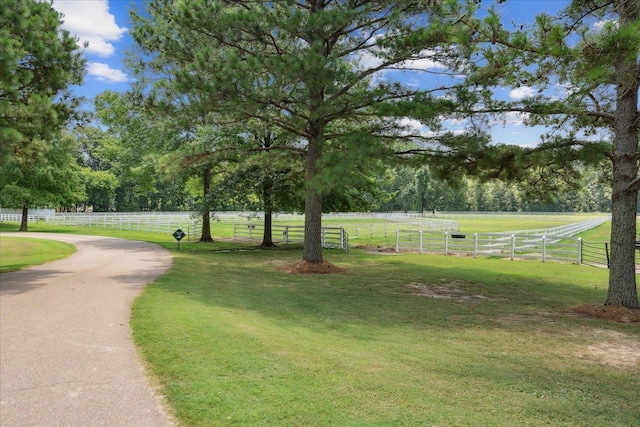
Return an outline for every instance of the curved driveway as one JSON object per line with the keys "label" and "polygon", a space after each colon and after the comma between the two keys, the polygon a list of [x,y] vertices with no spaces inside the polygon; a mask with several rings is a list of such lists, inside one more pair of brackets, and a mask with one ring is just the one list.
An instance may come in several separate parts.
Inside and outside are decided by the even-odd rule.
{"label": "curved driveway", "polygon": [[65,241],[74,244],[79,250],[68,258],[20,271],[0,275],[0,426],[164,426],[172,424],[144,375],[132,342],[129,323],[131,303],[145,285],[169,269],[172,261],[168,250],[153,244],[105,237],[36,233],[11,234],[18,237],[33,237]]}

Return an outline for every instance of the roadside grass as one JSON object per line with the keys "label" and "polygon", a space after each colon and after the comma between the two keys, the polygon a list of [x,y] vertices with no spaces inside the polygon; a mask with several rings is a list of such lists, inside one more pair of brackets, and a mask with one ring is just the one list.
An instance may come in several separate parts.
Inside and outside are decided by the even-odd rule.
{"label": "roadside grass", "polygon": [[73,245],[67,243],[42,239],[27,239],[18,237],[8,236],[4,234],[0,236],[0,273],[10,272],[36,265],[64,258],[74,253],[76,249]]}
{"label": "roadside grass", "polygon": [[581,319],[566,313],[568,306],[605,301],[607,271],[567,264],[420,255],[385,256],[356,251],[349,254],[328,250],[324,256],[331,262],[347,269],[342,275],[290,275],[277,268],[300,260],[299,248],[270,251],[230,251],[226,244],[207,245],[190,243],[174,253],[174,268],[147,288],[134,304],[132,323],[134,338],[181,425],[307,425],[311,426],[468,425],[636,425],[640,419],[637,409],[640,391],[632,379],[640,373],[637,357],[610,366],[592,348],[640,345],[640,332],[636,326]]}

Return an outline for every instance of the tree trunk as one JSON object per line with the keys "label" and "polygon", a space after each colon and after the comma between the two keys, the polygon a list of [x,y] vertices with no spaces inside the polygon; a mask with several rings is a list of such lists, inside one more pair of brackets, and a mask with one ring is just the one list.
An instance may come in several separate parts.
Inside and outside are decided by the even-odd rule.
{"label": "tree trunk", "polygon": [[303,260],[310,263],[315,263],[319,264],[323,263],[321,234],[322,222],[322,197],[318,190],[314,179],[318,171],[318,163],[322,156],[322,148],[318,141],[311,139],[308,144],[307,153],[305,200],[305,232],[304,237]]}
{"label": "tree trunk", "polygon": [[202,232],[200,240],[202,242],[214,242],[211,235],[210,220],[210,207],[207,199],[210,191],[211,181],[211,167],[205,167],[203,174],[203,200],[202,225]]}
{"label": "tree trunk", "polygon": [[273,204],[272,195],[273,183],[270,177],[266,177],[263,183],[263,192],[264,214],[264,225],[263,240],[259,248],[274,248],[277,246],[273,243],[272,236],[272,222]]}
{"label": "tree trunk", "polygon": [[28,231],[28,211],[29,207],[28,206],[28,202],[25,201],[25,202],[22,209],[22,213],[20,229],[19,231]]}
{"label": "tree trunk", "polygon": [[[611,253],[608,294],[606,304],[620,305],[630,308],[640,308],[637,293],[635,265],[636,214],[638,191],[638,159],[636,158],[638,150],[638,91],[640,87],[640,77],[636,74],[637,60],[637,47],[636,55],[620,54],[616,65],[617,101],[615,115],[615,133],[612,156],[613,172],[612,195]],[[620,0],[616,3],[620,16],[621,25],[625,25],[640,18],[640,7],[635,0]]]}

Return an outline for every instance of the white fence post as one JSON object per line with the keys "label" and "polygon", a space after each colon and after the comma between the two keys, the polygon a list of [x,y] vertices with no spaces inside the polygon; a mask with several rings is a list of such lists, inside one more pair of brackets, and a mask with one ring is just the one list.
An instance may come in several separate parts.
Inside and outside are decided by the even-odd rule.
{"label": "white fence post", "polygon": [[448,255],[448,245],[449,241],[448,240],[449,232],[448,230],[444,232],[445,244],[445,255]]}
{"label": "white fence post", "polygon": [[399,252],[399,248],[400,230],[398,229],[396,229],[396,252]]}
{"label": "white fence post", "polygon": [[419,230],[419,254],[421,254],[423,249],[423,229]]}
{"label": "white fence post", "polygon": [[578,238],[577,261],[578,265],[581,265],[582,263],[582,242],[583,242],[581,237]]}
{"label": "white fence post", "polygon": [[545,262],[546,258],[546,235],[543,235],[542,238],[542,262]]}
{"label": "white fence post", "polygon": [[477,258],[478,254],[478,232],[474,233],[474,258]]}
{"label": "white fence post", "polygon": [[516,238],[514,234],[512,234],[511,237],[511,248],[510,259],[513,260],[514,260],[515,250],[515,246]]}

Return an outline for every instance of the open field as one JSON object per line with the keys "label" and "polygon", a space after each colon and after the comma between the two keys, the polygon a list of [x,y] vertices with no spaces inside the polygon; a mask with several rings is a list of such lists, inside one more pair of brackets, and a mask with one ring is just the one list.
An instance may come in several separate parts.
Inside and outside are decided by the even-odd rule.
{"label": "open field", "polygon": [[[301,250],[294,245],[276,251],[254,251],[251,245],[222,241],[211,244],[184,241],[179,251],[170,235],[90,230],[95,233],[155,241],[173,251],[174,267],[146,289],[134,304],[132,320],[135,341],[181,426],[257,425],[426,426],[493,425],[627,426],[640,424],[640,391],[634,379],[640,374],[640,330],[636,324],[584,319],[570,312],[572,306],[605,301],[608,270],[570,264],[465,257],[407,254],[399,255],[356,250],[349,253],[327,249],[325,259],[347,270],[343,273],[330,275],[291,275],[279,269],[301,259]],[[36,225],[34,231],[82,232],[87,230]],[[584,234],[595,239],[607,234],[608,223]],[[214,239],[218,234],[218,224],[213,225]]]}

